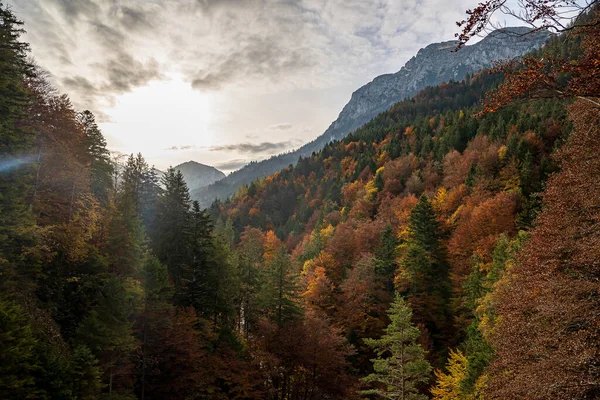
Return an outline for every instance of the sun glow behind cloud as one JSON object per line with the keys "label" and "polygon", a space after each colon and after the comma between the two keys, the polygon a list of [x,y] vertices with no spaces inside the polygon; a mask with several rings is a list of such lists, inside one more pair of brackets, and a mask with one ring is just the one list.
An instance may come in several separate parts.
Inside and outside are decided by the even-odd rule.
{"label": "sun glow behind cloud", "polygon": [[474,5],[474,0],[329,0],[177,0],[5,0],[25,22],[26,36],[37,63],[52,74],[52,82],[60,91],[68,94],[77,108],[94,111],[112,149],[125,153],[142,152],[149,162],[162,169],[191,159],[230,171],[252,160],[260,160],[314,139],[328,127],[357,88],[383,73],[395,72],[422,47],[434,42],[452,39],[457,30],[455,21],[464,18],[466,9]]}
{"label": "sun glow behind cloud", "polygon": [[127,153],[132,149],[142,152],[151,162],[162,157],[169,158],[169,153],[175,149],[207,148],[215,144],[215,135],[211,125],[215,118],[215,104],[218,100],[218,95],[214,93],[204,93],[195,90],[178,75],[172,75],[162,81],[152,81],[148,85],[134,89],[130,92],[117,97],[114,107],[105,110],[110,122],[101,123],[101,127],[107,134],[108,145],[111,149]]}

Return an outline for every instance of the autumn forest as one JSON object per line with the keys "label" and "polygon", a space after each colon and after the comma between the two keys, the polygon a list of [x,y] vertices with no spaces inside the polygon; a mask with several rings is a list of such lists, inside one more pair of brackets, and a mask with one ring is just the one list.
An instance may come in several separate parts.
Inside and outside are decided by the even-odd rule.
{"label": "autumn forest", "polygon": [[[159,176],[140,153],[115,162],[92,112],[76,110],[67,96],[54,89],[49,75],[30,58],[28,44],[22,40],[23,24],[8,6],[0,6],[0,399],[232,399],[313,400],[326,399],[600,399],[600,17],[594,1],[540,49],[524,57],[424,90],[392,107],[346,137],[278,172],[240,188],[234,196],[204,209],[191,197],[182,173],[172,168]],[[469,12],[459,27],[459,47],[484,30],[499,2],[487,0]],[[522,3],[540,7],[521,16],[548,29],[565,1],[527,0]]]}

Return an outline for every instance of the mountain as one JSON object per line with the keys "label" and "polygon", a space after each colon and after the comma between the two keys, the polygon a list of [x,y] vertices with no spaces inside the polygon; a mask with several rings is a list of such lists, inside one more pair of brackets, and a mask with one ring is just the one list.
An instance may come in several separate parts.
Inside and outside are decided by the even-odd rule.
{"label": "mountain", "polygon": [[190,191],[197,190],[205,187],[221,179],[225,178],[225,174],[221,171],[211,166],[206,165],[193,161],[189,161],[173,167],[176,170],[180,170],[182,173]]}
{"label": "mountain", "polygon": [[253,162],[223,179],[209,186],[191,191],[192,198],[199,200],[202,205],[207,206],[215,199],[224,199],[235,193],[240,186],[271,174],[297,162],[300,157],[306,157],[321,149],[329,142],[340,139],[372,119],[379,113],[388,109],[395,103],[413,95],[423,88],[454,80],[462,80],[466,75],[491,66],[494,61],[518,57],[542,46],[550,35],[545,31],[531,32],[525,27],[515,27],[496,30],[474,45],[466,46],[458,52],[453,52],[457,44],[456,40],[431,44],[421,50],[396,73],[382,75],[355,91],[337,118],[321,136],[294,151],[276,156],[260,162]]}

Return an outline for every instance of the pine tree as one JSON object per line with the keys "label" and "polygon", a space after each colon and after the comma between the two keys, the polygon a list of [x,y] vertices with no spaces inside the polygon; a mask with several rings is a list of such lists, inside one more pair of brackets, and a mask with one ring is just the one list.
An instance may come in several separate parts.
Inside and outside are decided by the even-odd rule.
{"label": "pine tree", "polygon": [[296,300],[296,284],[297,278],[293,272],[291,263],[284,246],[279,246],[276,251],[271,261],[268,263],[264,272],[263,283],[259,296],[260,300],[260,306],[264,315],[279,326],[296,318],[301,312]]}
{"label": "pine tree", "polygon": [[18,20],[9,8],[0,3],[0,268],[2,272],[0,279],[0,288],[4,294],[19,295],[30,292],[33,285],[33,277],[39,263],[26,255],[35,244],[34,222],[30,211],[32,187],[35,176],[35,161],[38,153],[34,147],[36,132],[25,124],[27,108],[31,103],[31,96],[26,86],[26,79],[32,75],[32,67],[27,60],[29,45],[20,41],[20,36],[25,32],[22,28],[23,22]]}
{"label": "pine tree", "polygon": [[34,378],[33,373],[39,366],[34,350],[36,342],[30,325],[26,323],[22,308],[11,302],[0,299],[0,398],[35,398]]}
{"label": "pine tree", "polygon": [[97,305],[82,322],[77,331],[75,343],[87,346],[95,357],[99,360],[99,366],[103,375],[103,383],[110,395],[120,391],[129,392],[131,388],[132,371],[133,367],[130,361],[130,355],[138,345],[132,333],[132,315],[136,307],[135,294],[126,288],[122,280],[116,277],[108,277],[98,295]]}
{"label": "pine tree", "polygon": [[209,277],[211,266],[211,257],[215,250],[213,240],[213,224],[206,210],[201,210],[198,201],[193,201],[191,215],[192,225],[192,258],[190,266],[189,276],[186,278],[185,301],[185,306],[192,306],[202,313],[202,304],[208,296],[209,288],[208,275]]}
{"label": "pine tree", "polygon": [[442,243],[442,232],[434,210],[428,198],[423,194],[410,214],[410,220],[408,228],[408,238],[402,246],[403,254],[400,263],[401,269],[396,288],[403,294],[407,295],[408,300],[415,313],[416,321],[423,324],[432,338],[436,350],[442,350],[449,335],[449,311],[450,290],[448,277],[449,273],[445,247]]}
{"label": "pine tree", "polygon": [[377,395],[387,399],[416,400],[428,398],[424,395],[419,393],[419,388],[428,382],[431,372],[431,366],[425,359],[425,352],[417,342],[421,332],[411,323],[412,311],[401,296],[397,295],[388,312],[391,321],[384,331],[384,335],[379,339],[365,339],[365,343],[375,350],[377,357],[373,361],[374,372],[363,379],[363,381],[376,384],[376,388],[362,391],[361,395]]}
{"label": "pine tree", "polygon": [[155,252],[160,261],[166,265],[173,281],[178,302],[183,302],[182,297],[185,291],[185,281],[189,279],[191,265],[193,261],[194,236],[192,215],[190,211],[191,203],[187,186],[181,172],[169,167],[161,179],[164,189],[159,198],[157,209],[155,236],[153,242]]}
{"label": "pine tree", "polygon": [[85,136],[86,155],[87,157],[86,164],[89,166],[91,178],[91,186],[92,192],[103,206],[108,204],[109,193],[113,186],[113,166],[110,160],[110,153],[106,147],[107,143],[96,123],[94,115],[88,110],[78,113],[78,119],[83,128]]}
{"label": "pine tree", "polygon": [[84,345],[79,345],[73,350],[71,372],[73,376],[73,393],[76,399],[89,400],[97,399],[100,395],[102,386],[101,383],[101,373],[97,360],[92,353],[89,348]]}

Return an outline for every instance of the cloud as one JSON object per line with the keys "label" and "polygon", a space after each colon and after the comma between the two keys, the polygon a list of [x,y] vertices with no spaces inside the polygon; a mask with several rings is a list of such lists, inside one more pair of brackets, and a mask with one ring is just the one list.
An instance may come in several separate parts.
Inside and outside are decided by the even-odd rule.
{"label": "cloud", "polygon": [[250,160],[240,159],[234,159],[219,163],[216,163],[214,166],[219,169],[222,170],[230,171],[239,169],[246,165],[250,162]]}
{"label": "cloud", "polygon": [[192,145],[185,145],[181,146],[172,146],[168,148],[164,149],[170,151],[188,150],[194,148],[194,146]]}
{"label": "cloud", "polygon": [[[123,1],[91,0],[7,0],[21,19],[25,20],[28,40],[38,61],[56,77],[57,84],[65,84],[75,103],[103,107],[112,105],[114,96],[147,84],[151,81],[163,79],[170,73],[181,73],[192,87],[200,91],[235,89],[266,91],[311,88],[327,88],[357,79],[365,83],[377,74],[396,71],[411,54],[431,41],[451,38],[456,29],[454,22],[462,17],[473,0],[457,0],[450,8],[445,0],[330,0],[180,0],[176,2],[165,0],[133,0]],[[96,90],[90,93],[84,85],[75,85],[67,79],[78,76],[85,78]]]}
{"label": "cloud", "polygon": [[145,63],[135,60],[130,54],[122,53],[104,63],[94,65],[99,71],[106,74],[107,81],[103,88],[106,93],[123,93],[131,91],[134,88],[142,86],[153,80],[161,79],[164,77],[159,68],[159,64],[155,59],[151,58]]}
{"label": "cloud", "polygon": [[293,124],[289,123],[282,123],[278,124],[275,124],[270,126],[269,128],[272,130],[288,130],[292,128],[293,126]]}
{"label": "cloud", "polygon": [[241,143],[225,145],[214,146],[210,147],[209,151],[234,151],[242,153],[253,154],[259,154],[267,152],[279,151],[292,148],[297,141],[295,140],[288,140],[290,141],[278,142],[263,142],[255,144],[251,143]]}

